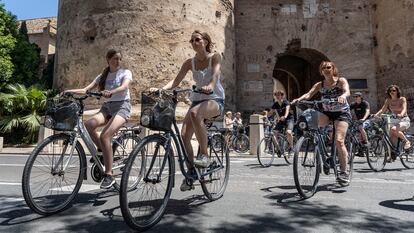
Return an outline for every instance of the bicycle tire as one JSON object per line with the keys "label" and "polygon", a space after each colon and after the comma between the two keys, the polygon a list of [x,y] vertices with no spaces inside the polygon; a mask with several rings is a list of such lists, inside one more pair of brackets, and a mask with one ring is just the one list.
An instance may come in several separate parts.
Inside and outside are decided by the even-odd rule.
{"label": "bicycle tire", "polygon": [[374,135],[370,140],[370,145],[367,153],[366,154],[367,161],[369,166],[373,171],[378,172],[383,170],[385,166],[387,160],[388,154],[388,147],[386,143],[381,135]]}
{"label": "bicycle tire", "polygon": [[281,153],[283,156],[287,164],[289,164],[289,165],[293,163],[293,150],[290,146],[286,136],[282,135],[278,134],[280,135],[277,135],[277,138],[279,145]]}
{"label": "bicycle tire", "polygon": [[[122,175],[120,191],[120,204],[122,215],[128,226],[137,231],[143,231],[150,228],[160,221],[165,212],[171,193],[174,181],[175,167],[174,162],[173,151],[171,148],[168,152],[165,150],[166,138],[158,134],[154,134],[146,137],[134,148],[129,158]],[[130,181],[130,174],[133,169],[138,167],[142,170],[137,172],[143,174],[134,189],[130,190],[130,182],[138,182],[135,180]],[[143,161],[145,162],[134,167],[136,156],[144,156]],[[164,173],[159,182],[157,181],[163,162],[165,161]],[[162,181],[167,181],[164,190],[156,190]],[[150,171],[152,160],[154,160],[154,165]],[[145,197],[146,193],[150,196]]]}
{"label": "bicycle tire", "polygon": [[[65,171],[59,170],[52,173],[54,163],[59,161],[61,151],[58,156],[53,153],[61,149],[67,151],[71,151],[64,145],[69,145],[73,138],[67,134],[62,133],[54,135],[48,137],[35,147],[28,159],[23,170],[22,181],[22,190],[24,198],[28,206],[35,212],[42,215],[51,215],[62,211],[69,207],[69,206],[79,191],[86,173],[86,162],[84,150],[79,142],[77,142],[73,151],[77,153],[71,157],[63,158],[61,169],[64,164],[69,165]],[[53,182],[46,181],[40,185],[36,185],[46,179],[44,179],[38,182],[34,182],[44,176],[38,175],[32,175],[35,171],[43,172],[53,180]],[[45,189],[46,194],[39,194]],[[52,187],[47,188],[46,185],[51,185]],[[73,179],[74,183],[70,183]],[[47,164],[48,162],[53,164]],[[73,172],[68,172],[73,170]]]}
{"label": "bicycle tire", "polygon": [[266,136],[260,141],[257,147],[257,157],[259,164],[263,167],[270,167],[273,162],[275,157],[276,149],[275,143],[272,138],[272,136]]}
{"label": "bicycle tire", "polygon": [[211,143],[215,149],[217,151],[221,150],[222,146],[222,144],[226,144],[225,140],[223,135],[217,133],[217,134],[212,135],[211,138]]}
{"label": "bicycle tire", "polygon": [[401,149],[404,151],[400,156],[401,163],[402,163],[405,168],[409,169],[413,169],[414,167],[414,139],[412,136],[410,137],[407,136],[407,138],[410,142],[411,143],[411,147],[407,150]]}
{"label": "bicycle tire", "polygon": [[247,135],[241,134],[243,135],[238,135],[238,136],[234,138],[233,145],[234,150],[238,153],[244,153],[248,151],[249,149],[249,137]]}
{"label": "bicycle tire", "polygon": [[[320,153],[317,147],[314,143],[312,138],[308,136],[302,136],[296,143],[294,156],[293,163],[294,179],[296,188],[301,197],[305,199],[309,198],[313,196],[317,189],[320,174],[321,170],[321,162]],[[303,168],[305,170],[304,174],[306,175],[312,173],[306,180],[310,181],[309,184],[305,184],[305,180],[302,181],[303,176],[302,178],[300,170]],[[314,172],[310,171],[314,169]],[[309,152],[312,153],[314,154],[309,154]]]}
{"label": "bicycle tire", "polygon": [[[117,137],[113,140],[113,146],[112,144],[113,154],[113,168],[116,167],[121,167],[118,169],[113,169],[113,177],[115,178],[115,182],[113,186],[115,190],[119,192],[120,188],[120,179],[121,181],[123,167],[124,167],[130,154],[134,148],[138,145],[141,140],[141,138],[137,135],[133,134],[126,132],[128,133],[122,133]],[[130,189],[134,188],[134,183],[130,188]]]}
{"label": "bicycle tire", "polygon": [[213,145],[209,142],[209,158],[212,163],[210,164],[208,168],[200,169],[200,174],[207,173],[213,170],[214,172],[210,174],[199,179],[204,194],[210,201],[214,201],[222,197],[228,184],[230,168],[230,163],[229,150],[226,144],[222,144],[222,148],[218,151],[216,151]]}

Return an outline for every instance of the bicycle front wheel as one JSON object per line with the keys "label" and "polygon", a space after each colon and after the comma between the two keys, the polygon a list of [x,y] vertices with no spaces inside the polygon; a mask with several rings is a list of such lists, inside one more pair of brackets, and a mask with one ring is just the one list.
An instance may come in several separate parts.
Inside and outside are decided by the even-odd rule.
{"label": "bicycle front wheel", "polygon": [[[120,189],[120,183],[122,175],[122,172],[129,156],[134,148],[138,145],[141,140],[140,136],[130,133],[123,133],[113,140],[113,176],[115,179],[115,183],[113,186],[118,192]],[[131,183],[132,186],[129,188],[132,189],[137,184]],[[135,180],[140,180],[140,177],[135,177]],[[142,156],[137,156],[136,159],[142,158]],[[139,161],[135,161],[137,165]],[[136,174],[139,175],[141,174]]]}
{"label": "bicycle front wheel", "polygon": [[411,147],[407,150],[403,150],[405,151],[401,154],[400,159],[402,163],[405,168],[410,169],[414,168],[414,137],[410,136],[407,136],[407,138],[411,143]]}
{"label": "bicycle front wheel", "polygon": [[241,134],[234,139],[233,144],[234,150],[238,153],[244,153],[248,151],[249,149],[249,137],[247,135]]}
{"label": "bicycle front wheel", "polygon": [[222,197],[225,191],[228,182],[230,169],[229,149],[224,142],[220,150],[216,150],[210,142],[209,149],[209,158],[211,163],[208,168],[200,169],[201,176],[200,181],[202,189],[206,197],[211,201],[217,200]]}
{"label": "bicycle front wheel", "polygon": [[[166,144],[166,138],[157,134],[145,137],[133,150],[129,158],[122,176],[120,191],[120,205],[123,217],[126,223],[133,229],[140,231],[147,230],[160,221],[166,209],[167,204],[170,197],[174,178],[174,162],[172,148],[167,151]],[[136,180],[138,176],[140,180]]]}
{"label": "bicycle front wheel", "polygon": [[302,136],[298,141],[295,149],[293,161],[293,165],[294,177],[295,185],[300,195],[304,198],[308,198],[314,195],[316,191],[320,173],[321,167],[321,163],[319,151],[317,146],[309,136]]}
{"label": "bicycle front wheel", "polygon": [[368,149],[368,153],[366,153],[368,165],[372,170],[377,172],[383,170],[384,166],[385,166],[388,154],[388,148],[387,144],[380,135],[376,135],[370,139],[370,145]]}
{"label": "bicycle front wheel", "polygon": [[257,155],[258,161],[262,167],[268,167],[273,163],[276,151],[276,146],[274,141],[273,141],[271,136],[267,136],[263,138],[258,145],[257,150]]}
{"label": "bicycle front wheel", "polygon": [[86,170],[86,164],[84,151],[79,142],[74,145],[72,137],[66,134],[57,134],[49,137],[42,141],[33,151],[29,157],[24,168],[22,179],[22,190],[25,201],[30,208],[37,213],[43,215],[50,215],[62,211],[68,207],[77,194],[81,186]]}

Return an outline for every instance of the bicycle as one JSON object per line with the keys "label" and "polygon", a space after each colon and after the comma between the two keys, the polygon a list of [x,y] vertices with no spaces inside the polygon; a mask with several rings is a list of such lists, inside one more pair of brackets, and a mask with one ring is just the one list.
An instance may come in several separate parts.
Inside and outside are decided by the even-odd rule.
{"label": "bicycle", "polygon": [[[178,94],[197,90],[193,89],[160,90],[155,93],[142,93],[142,105],[148,105],[143,101],[149,101],[148,107],[142,107],[141,125],[160,132],[145,137],[134,149],[131,154],[122,177],[120,193],[120,204],[123,218],[128,225],[135,230],[142,231],[150,228],[160,221],[165,212],[175,181],[175,163],[173,145],[177,151],[179,168],[188,183],[191,183],[198,180],[206,197],[211,201],[217,200],[222,197],[226,188],[228,182],[230,166],[229,155],[229,151],[226,144],[222,143],[222,149],[217,151],[211,143],[211,136],[208,137],[208,151],[211,164],[206,168],[195,168],[195,173],[187,167],[190,162],[175,118],[175,112]],[[133,190],[128,190],[129,184],[137,181],[131,179],[130,173],[137,174],[142,174],[137,186]],[[141,160],[145,162],[141,170],[139,164]],[[135,166],[135,161],[138,157],[142,157],[138,159],[138,166]],[[154,120],[158,117],[163,119],[163,121]]]}
{"label": "bicycle", "polygon": [[249,143],[249,138],[246,134],[246,126],[242,125],[235,125],[233,129],[228,143],[230,148],[237,152],[238,153],[244,153],[248,151],[249,149],[250,141]]}
{"label": "bicycle", "polygon": [[272,121],[271,129],[270,131],[266,131],[263,139],[261,139],[257,147],[257,157],[259,162],[262,167],[269,167],[273,163],[276,153],[279,158],[283,156],[287,164],[292,164],[293,151],[289,144],[286,136],[285,135],[285,131],[284,127],[281,131],[276,130],[276,124]]}
{"label": "bicycle", "polygon": [[[97,156],[97,150],[92,140],[83,123],[82,117],[84,112],[84,106],[83,102],[86,98],[91,97],[100,98],[102,94],[98,93],[88,92],[84,96],[76,97],[69,93],[57,100],[47,100],[45,119],[43,123],[45,127],[53,129],[57,131],[63,131],[46,138],[35,147],[28,159],[23,170],[22,183],[22,190],[24,198],[28,206],[35,212],[42,215],[49,215],[57,213],[66,209],[77,195],[82,184],[83,180],[87,180],[87,165],[85,151],[80,141],[81,138],[92,155],[94,164],[92,166],[91,173],[93,180],[97,182],[101,181],[104,173],[104,167],[102,163],[101,158]],[[128,129],[122,132],[114,140],[113,148],[114,150],[114,164],[113,169],[115,176],[124,167],[127,157],[129,154],[125,145],[133,146],[131,140],[137,143],[140,139]],[[120,190],[117,182],[114,186],[116,190]],[[133,129],[136,134],[140,129]]]}
{"label": "bicycle", "polygon": [[369,152],[367,156],[367,160],[369,165],[372,170],[377,172],[383,170],[385,166],[388,161],[388,156],[392,160],[399,156],[401,162],[405,168],[410,169],[414,168],[414,136],[406,134],[407,139],[410,141],[412,146],[408,150],[403,149],[403,144],[400,138],[397,139],[397,145],[393,145],[391,142],[389,133],[388,132],[388,118],[389,116],[385,114],[381,114],[381,118],[374,118],[372,122],[375,134],[371,140],[370,139],[371,144]]}
{"label": "bicycle", "polygon": [[[367,157],[369,156],[368,151],[369,153],[369,146],[368,142],[367,144],[362,143],[362,138],[360,130],[360,126],[363,125],[363,121],[358,120],[351,122],[351,123],[348,128],[348,131],[346,139],[347,142],[351,142],[353,144],[353,148],[352,152],[354,157],[356,156],[363,157]],[[369,143],[372,139],[374,135],[370,126],[364,129],[367,135],[367,140]],[[371,121],[368,118],[367,121]]]}
{"label": "bicycle", "polygon": [[[329,174],[331,169],[333,169],[337,181],[340,171],[339,166],[340,166],[335,143],[335,127],[333,127],[333,138],[331,139],[330,152],[328,151],[329,143],[329,139],[325,132],[318,127],[319,112],[322,110],[321,104],[328,104],[337,101],[331,100],[324,100],[318,101],[301,101],[296,104],[309,107],[298,117],[298,125],[301,130],[303,130],[303,135],[297,142],[295,146],[294,153],[293,168],[295,185],[300,195],[304,198],[309,198],[315,194],[317,188],[322,167],[325,174]],[[350,180],[352,176],[353,158],[353,153],[348,153],[347,174],[348,172]],[[352,143],[347,143],[347,150],[352,152]],[[338,183],[342,186],[348,185],[347,184],[340,182]]]}

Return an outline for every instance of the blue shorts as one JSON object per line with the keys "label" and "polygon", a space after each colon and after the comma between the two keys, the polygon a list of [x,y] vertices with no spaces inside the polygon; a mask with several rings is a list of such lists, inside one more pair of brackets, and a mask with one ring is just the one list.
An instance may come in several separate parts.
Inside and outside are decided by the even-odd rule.
{"label": "blue shorts", "polygon": [[206,100],[194,101],[193,101],[190,107],[190,109],[196,106],[197,105],[202,103],[206,101],[213,100],[218,104],[220,113],[219,115],[222,116],[224,113],[224,99],[204,99]]}

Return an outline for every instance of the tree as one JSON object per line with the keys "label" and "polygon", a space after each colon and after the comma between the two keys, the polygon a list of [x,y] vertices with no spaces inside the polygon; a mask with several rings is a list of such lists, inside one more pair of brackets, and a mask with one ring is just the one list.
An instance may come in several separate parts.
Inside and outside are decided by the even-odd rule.
{"label": "tree", "polygon": [[30,42],[28,37],[27,30],[26,21],[23,21],[20,26],[15,47],[12,53],[12,61],[15,66],[13,77],[17,83],[21,83],[27,87],[39,83],[40,79],[39,78],[40,51],[40,48],[35,44]]}
{"label": "tree", "polygon": [[23,129],[26,132],[24,141],[29,143],[35,141],[40,124],[40,116],[44,111],[47,95],[47,93],[34,86],[27,88],[20,84],[14,85],[10,84],[6,86],[6,92],[0,94],[0,104],[3,106],[0,110],[0,133],[7,134],[18,131],[19,129]]}
{"label": "tree", "polygon": [[16,17],[9,12],[4,9],[4,4],[0,4],[0,91],[9,83],[14,71],[14,66],[12,62],[12,58],[11,54],[15,47],[17,34],[17,28]]}

